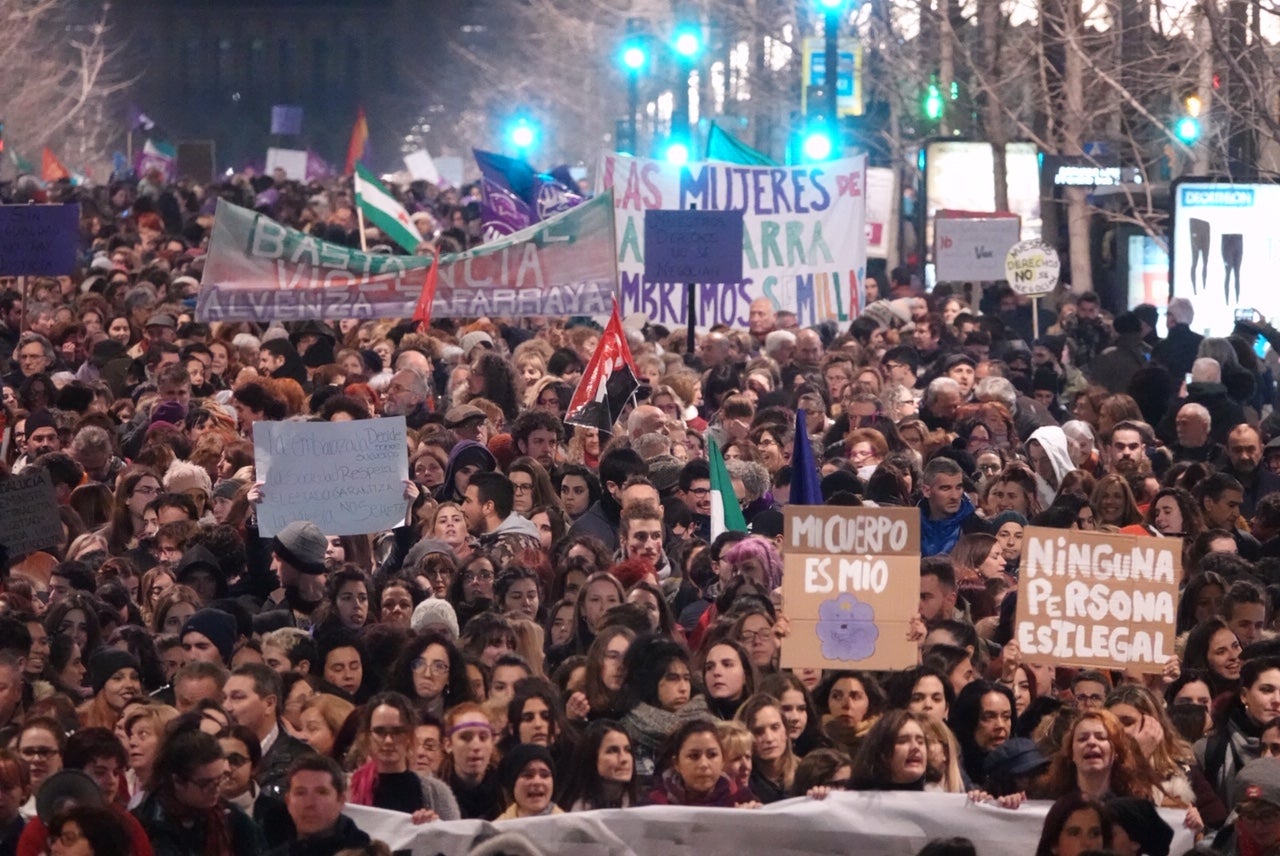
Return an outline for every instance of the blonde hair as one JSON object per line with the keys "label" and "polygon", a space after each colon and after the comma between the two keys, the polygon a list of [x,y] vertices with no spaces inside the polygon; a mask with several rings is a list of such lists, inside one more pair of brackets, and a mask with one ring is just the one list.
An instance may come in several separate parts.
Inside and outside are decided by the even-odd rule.
{"label": "blonde hair", "polygon": [[729,720],[716,723],[717,734],[722,745],[724,757],[727,763],[729,759],[753,754],[754,738],[747,726],[739,720]]}
{"label": "blonde hair", "polygon": [[927,745],[941,743],[946,747],[947,765],[942,771],[942,778],[938,784],[940,789],[948,793],[962,793],[966,791],[959,762],[960,747],[954,734],[947,725],[931,717],[921,717]]}

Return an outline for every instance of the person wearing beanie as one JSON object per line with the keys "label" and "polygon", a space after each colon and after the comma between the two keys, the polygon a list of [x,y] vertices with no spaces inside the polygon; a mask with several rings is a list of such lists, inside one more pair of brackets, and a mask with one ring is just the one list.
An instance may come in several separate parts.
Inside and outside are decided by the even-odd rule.
{"label": "person wearing beanie", "polygon": [[444,481],[434,492],[434,498],[439,502],[454,502],[461,503],[464,499],[466,487],[472,475],[480,471],[491,472],[498,468],[497,460],[492,452],[480,442],[464,440],[457,443],[451,451],[447,462]]}
{"label": "person wearing beanie", "polygon": [[423,601],[416,606],[411,617],[411,629],[415,632],[422,632],[434,627],[446,629],[454,640],[458,639],[460,634],[457,616],[453,606],[445,599],[433,597]]}
{"label": "person wearing beanie", "polygon": [[507,809],[495,819],[499,822],[511,819],[562,814],[563,810],[552,801],[555,771],[553,758],[548,748],[541,745],[524,743],[517,745],[505,755],[499,766],[499,779],[504,797],[508,803]]}
{"label": "person wearing beanie", "polygon": [[294,521],[279,531],[271,542],[272,561],[271,567],[278,575],[280,585],[269,597],[263,607],[263,612],[287,609],[292,610],[294,623],[300,626],[309,626],[311,614],[324,599],[326,576],[324,560],[328,546],[328,539],[316,524],[309,521]]}
{"label": "person wearing beanie", "polygon": [[139,660],[127,651],[104,646],[89,659],[88,670],[93,698],[81,705],[77,712],[82,725],[86,727],[97,727],[114,728],[124,708],[134,699],[142,695]]}
{"label": "person wearing beanie", "polygon": [[53,413],[46,409],[41,409],[27,416],[25,424],[26,438],[24,454],[13,463],[12,474],[17,475],[34,460],[44,454],[61,450],[62,445]]}
{"label": "person wearing beanie", "polygon": [[196,612],[185,622],[179,635],[185,654],[187,662],[198,661],[214,663],[225,667],[229,665],[237,637],[236,620],[229,614],[218,609],[205,608]]}
{"label": "person wearing beanie", "polygon": [[220,479],[213,489],[212,494],[211,509],[215,522],[220,524],[225,522],[227,517],[230,513],[234,499],[239,491],[246,483],[236,479]]}

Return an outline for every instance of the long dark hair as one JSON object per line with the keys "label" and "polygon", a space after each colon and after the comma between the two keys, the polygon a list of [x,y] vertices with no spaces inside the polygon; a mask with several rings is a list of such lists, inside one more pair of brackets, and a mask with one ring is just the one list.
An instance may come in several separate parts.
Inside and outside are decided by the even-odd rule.
{"label": "long dark hair", "polygon": [[413,680],[413,662],[421,656],[430,645],[439,644],[445,649],[450,666],[449,678],[443,692],[444,707],[448,707],[465,702],[474,701],[471,685],[467,677],[466,663],[460,651],[448,636],[439,631],[429,631],[419,635],[406,645],[392,667],[386,689],[398,692],[418,705],[424,701],[417,696]]}
{"label": "long dark hair", "polygon": [[199,730],[180,731],[169,736],[162,742],[152,772],[151,780],[148,784],[149,793],[161,799],[175,800],[175,779],[188,779],[197,768],[215,762],[225,756],[216,738]]}
{"label": "long dark hair", "polygon": [[1092,810],[1097,813],[1102,831],[1103,850],[1109,850],[1111,845],[1111,832],[1113,819],[1109,810],[1103,803],[1088,798],[1077,792],[1073,792],[1055,801],[1048,812],[1043,825],[1041,837],[1034,856],[1054,856],[1058,848],[1058,839],[1071,815],[1079,810]]}
{"label": "long dark hair", "polygon": [[894,788],[890,773],[890,766],[895,744],[901,730],[908,722],[915,722],[920,726],[922,733],[926,733],[923,718],[906,710],[894,709],[885,712],[870,729],[866,735],[859,743],[852,765],[853,772],[851,790],[881,790]]}
{"label": "long dark hair", "polygon": [[[611,733],[619,733],[630,738],[625,729],[616,721],[603,719],[589,723],[574,752],[557,801],[562,808],[568,811],[577,800],[589,800],[593,808],[622,807],[596,804],[595,802],[607,787],[600,779],[598,771],[598,759],[600,748],[606,736]],[[631,781],[624,789],[621,802],[630,805],[636,805],[638,801],[638,782],[633,766],[633,775]]]}
{"label": "long dark hair", "polygon": [[672,662],[678,660],[689,667],[690,656],[686,649],[670,639],[656,634],[646,634],[634,640],[628,649],[624,661],[625,678],[623,688],[625,706],[629,710],[642,703],[660,707],[658,696],[658,686]]}
{"label": "long dark hair", "polygon": [[1193,627],[1187,637],[1184,649],[1183,662],[1184,668],[1202,670],[1208,679],[1211,691],[1214,696],[1236,689],[1242,683],[1231,681],[1214,670],[1210,665],[1208,658],[1213,636],[1221,630],[1228,630],[1234,634],[1227,622],[1219,616],[1212,616]]}

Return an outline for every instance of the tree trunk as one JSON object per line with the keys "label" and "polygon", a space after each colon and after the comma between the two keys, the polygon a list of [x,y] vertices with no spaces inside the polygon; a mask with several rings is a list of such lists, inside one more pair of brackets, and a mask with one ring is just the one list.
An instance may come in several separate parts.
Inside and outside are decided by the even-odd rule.
{"label": "tree trunk", "polygon": [[[1062,90],[1062,115],[1059,123],[1060,137],[1060,154],[1082,156],[1086,121],[1084,98],[1084,72],[1086,65],[1081,42],[1083,29],[1079,4],[1068,1],[1056,4],[1061,17],[1061,35],[1064,51],[1064,70]],[[1067,208],[1070,267],[1073,291],[1077,293],[1093,290],[1091,263],[1090,232],[1091,213],[1085,188],[1067,188],[1064,192]]]}
{"label": "tree trunk", "polygon": [[[981,97],[981,112],[985,135],[993,150],[993,170],[995,207],[996,211],[1007,211],[1009,207],[1006,149],[1007,138],[1005,117],[1000,103],[991,93],[983,91]],[[983,72],[989,81],[1001,80],[1000,55],[1000,36],[1001,14],[998,0],[979,0],[978,12],[981,35]]]}

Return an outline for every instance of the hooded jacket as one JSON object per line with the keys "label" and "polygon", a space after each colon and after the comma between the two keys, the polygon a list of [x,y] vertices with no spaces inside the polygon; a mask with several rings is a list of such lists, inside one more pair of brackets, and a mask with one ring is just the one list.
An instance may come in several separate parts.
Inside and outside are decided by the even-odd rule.
{"label": "hooded jacket", "polygon": [[486,446],[474,440],[462,440],[457,443],[450,452],[443,482],[434,492],[433,496],[439,502],[460,502],[464,498],[455,490],[455,475],[462,466],[478,464],[482,471],[496,471],[498,461]]}
{"label": "hooded jacket", "polygon": [[496,567],[505,567],[527,550],[541,551],[542,547],[541,535],[536,525],[520,515],[513,512],[491,531],[479,536],[480,546],[485,549]]}
{"label": "hooded jacket", "polygon": [[[1066,474],[1075,468],[1068,451],[1066,435],[1062,428],[1055,426],[1047,426],[1036,429],[1027,440],[1038,442],[1046,454],[1054,473],[1055,481],[1060,485]],[[1057,493],[1057,487],[1050,484],[1037,472],[1036,479],[1040,501],[1043,507],[1049,507]]]}

